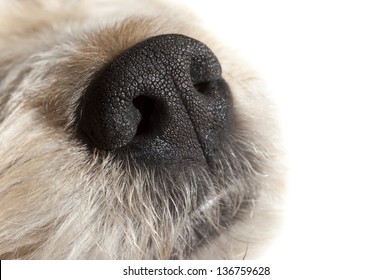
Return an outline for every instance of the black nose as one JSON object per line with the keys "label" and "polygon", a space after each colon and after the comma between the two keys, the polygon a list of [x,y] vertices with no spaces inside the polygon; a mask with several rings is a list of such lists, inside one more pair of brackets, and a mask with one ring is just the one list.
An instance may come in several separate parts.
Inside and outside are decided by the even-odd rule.
{"label": "black nose", "polygon": [[218,147],[226,129],[226,123],[230,113],[231,103],[229,88],[221,76],[221,66],[214,54],[206,45],[194,39],[181,35],[171,34],[152,37],[131,47],[109,64],[96,79],[92,81],[85,94],[81,108],[80,127],[92,145],[100,149],[132,154],[133,158],[154,163],[180,163],[211,158]]}

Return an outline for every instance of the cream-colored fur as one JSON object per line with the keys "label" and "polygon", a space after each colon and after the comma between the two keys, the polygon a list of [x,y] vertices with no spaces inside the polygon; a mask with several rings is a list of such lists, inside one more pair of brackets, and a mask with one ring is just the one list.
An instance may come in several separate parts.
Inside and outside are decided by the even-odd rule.
{"label": "cream-colored fur", "polygon": [[[252,258],[259,252],[257,248],[271,238],[279,210],[279,199],[283,179],[279,161],[278,138],[270,102],[263,92],[262,84],[253,72],[204,30],[198,27],[192,15],[156,1],[65,1],[1,1],[0,10],[0,258],[45,259],[147,259],[190,258]],[[219,59],[223,69],[223,76],[230,87],[237,119],[237,132],[229,137],[231,145],[220,160],[225,168],[216,169],[214,177],[204,169],[184,169],[174,174],[168,167],[146,168],[126,160],[118,161],[108,153],[89,149],[76,135],[75,129],[79,100],[95,74],[115,57],[138,42],[153,36],[168,33],[184,34],[207,44]],[[220,207],[222,202],[233,211],[228,218],[234,221],[227,226],[220,224]],[[213,230],[214,234],[195,239],[203,231],[198,232],[196,221]],[[204,193],[203,202],[196,210],[192,209],[196,191]],[[170,208],[172,201],[182,209],[178,214]],[[201,189],[200,182],[209,190]]]}

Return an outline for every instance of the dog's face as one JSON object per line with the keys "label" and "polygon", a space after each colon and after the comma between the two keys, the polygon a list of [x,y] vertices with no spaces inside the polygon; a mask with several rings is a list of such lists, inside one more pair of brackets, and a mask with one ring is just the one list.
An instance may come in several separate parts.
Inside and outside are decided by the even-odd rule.
{"label": "dog's face", "polygon": [[4,1],[0,22],[0,258],[111,258],[115,259],[242,258],[254,247],[253,243],[267,238],[278,207],[275,203],[279,194],[281,177],[277,162],[276,133],[270,106],[255,75],[238,59],[199,27],[191,15],[153,1],[100,1],[98,6],[89,1],[27,2]]}

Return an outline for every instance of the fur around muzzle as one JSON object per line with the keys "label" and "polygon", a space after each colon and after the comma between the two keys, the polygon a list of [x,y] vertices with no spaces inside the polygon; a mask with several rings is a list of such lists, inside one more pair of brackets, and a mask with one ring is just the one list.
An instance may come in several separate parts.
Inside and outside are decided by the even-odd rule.
{"label": "fur around muzzle", "polygon": [[[81,1],[63,6],[37,1],[26,3],[9,1],[0,15],[0,94],[0,259],[145,259],[250,258],[272,237],[279,212],[279,201],[283,178],[279,160],[278,136],[271,105],[255,75],[232,53],[223,48],[182,11],[156,2],[108,1],[102,6]],[[166,34],[174,34],[175,41],[170,48]],[[155,45],[145,44],[154,38],[160,38]],[[152,55],[151,59],[140,58],[140,53]],[[120,72],[114,63],[122,64]],[[163,78],[165,85],[158,84]]]}

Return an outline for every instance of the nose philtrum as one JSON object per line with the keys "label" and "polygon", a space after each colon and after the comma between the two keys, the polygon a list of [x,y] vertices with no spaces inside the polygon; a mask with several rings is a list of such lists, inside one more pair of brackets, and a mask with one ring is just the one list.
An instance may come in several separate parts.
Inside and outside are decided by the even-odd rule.
{"label": "nose philtrum", "polygon": [[135,158],[148,162],[161,163],[180,162],[211,157],[218,146],[225,129],[231,106],[231,100],[228,86],[222,78],[221,66],[215,55],[205,44],[184,35],[170,34],[153,37],[139,43],[125,51],[107,66],[91,83],[86,91],[81,109],[80,127],[92,145],[100,149],[132,154]]}

